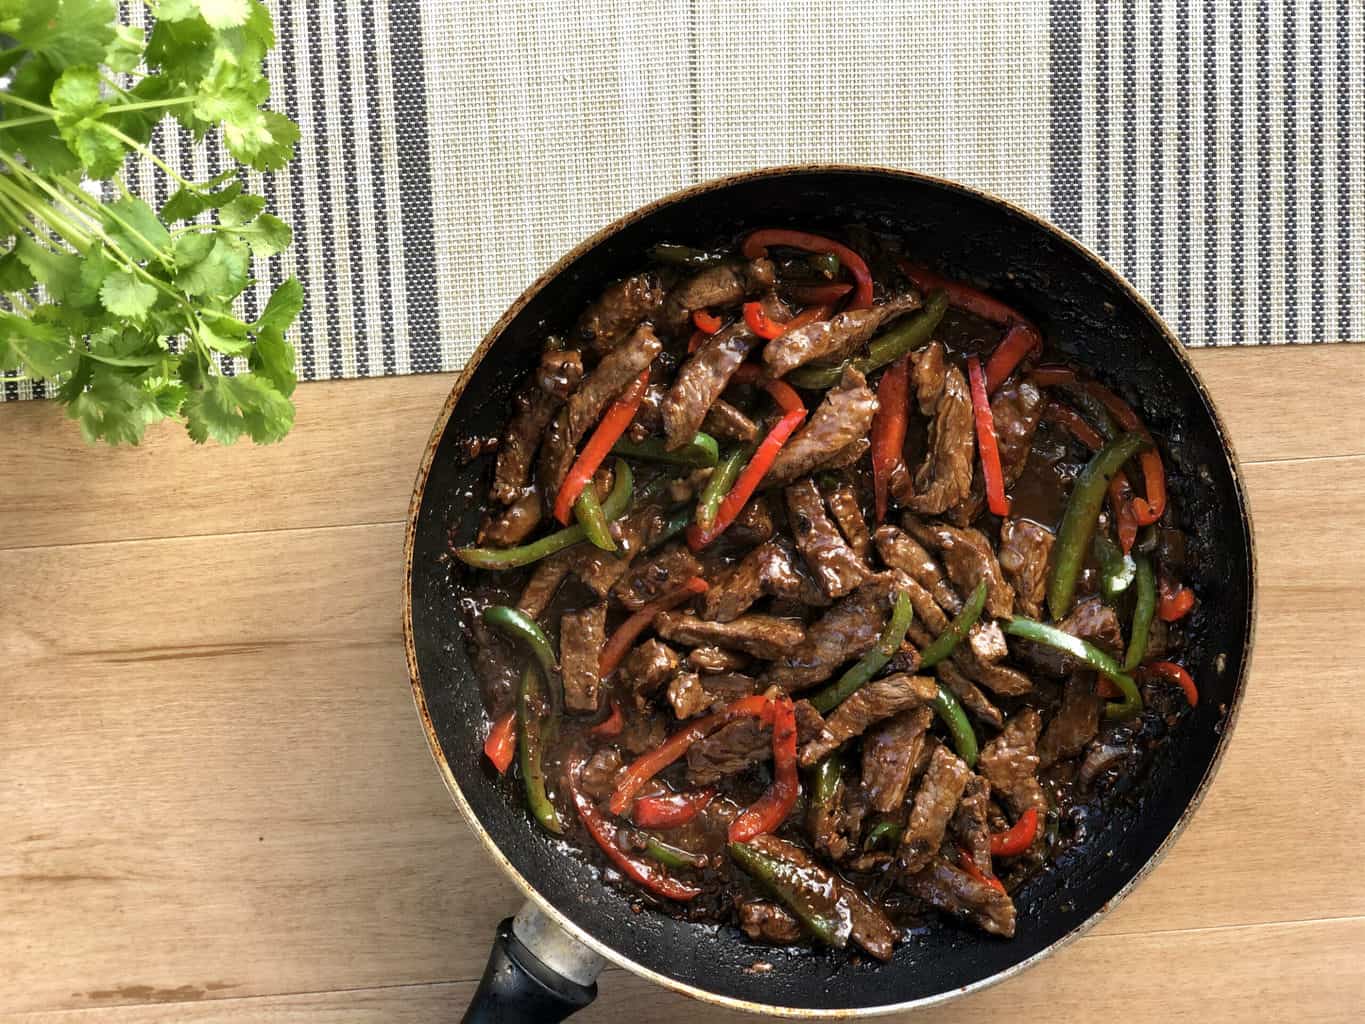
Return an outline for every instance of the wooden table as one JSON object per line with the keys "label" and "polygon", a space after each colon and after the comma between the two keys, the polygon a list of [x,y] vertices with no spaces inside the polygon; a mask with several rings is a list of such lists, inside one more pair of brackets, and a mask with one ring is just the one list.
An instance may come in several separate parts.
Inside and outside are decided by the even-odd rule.
{"label": "wooden table", "polygon": [[[178,431],[156,431],[140,449],[87,449],[57,407],[34,403],[0,406],[0,1023],[54,1024],[447,1022],[456,1018],[482,969],[493,927],[519,900],[467,831],[438,779],[412,707],[400,642],[400,543],[415,465],[451,378],[413,377],[302,386],[296,432],[278,448],[195,449]],[[1248,479],[1260,549],[1261,613],[1250,691],[1227,761],[1203,808],[1165,863],[1090,935],[1019,978],[920,1018],[938,1023],[1050,1018],[1137,1021],[1359,1020],[1365,1004],[1365,896],[1358,850],[1365,781],[1363,682],[1365,589],[1365,346],[1198,351],[1195,358],[1230,424]],[[650,1022],[731,1018],[611,969],[586,1020],[608,1021],[646,1005]]]}

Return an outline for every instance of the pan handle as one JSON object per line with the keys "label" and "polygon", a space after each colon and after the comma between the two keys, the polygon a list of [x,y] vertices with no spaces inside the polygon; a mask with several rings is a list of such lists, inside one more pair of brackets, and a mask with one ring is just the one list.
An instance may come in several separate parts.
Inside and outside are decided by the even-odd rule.
{"label": "pan handle", "polygon": [[564,931],[529,901],[515,917],[501,921],[483,977],[463,1020],[465,1024],[535,1024],[560,1021],[591,1003],[597,996],[596,978],[604,966],[603,959]]}

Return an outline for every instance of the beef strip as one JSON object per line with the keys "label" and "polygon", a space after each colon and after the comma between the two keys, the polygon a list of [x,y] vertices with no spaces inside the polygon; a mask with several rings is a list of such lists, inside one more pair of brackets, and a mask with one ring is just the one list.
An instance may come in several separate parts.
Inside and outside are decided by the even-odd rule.
{"label": "beef strip", "polygon": [[714,784],[726,776],[740,772],[771,757],[771,730],[753,718],[741,718],[724,726],[687,749],[687,777],[690,783],[705,786]]}
{"label": "beef strip", "polygon": [[[1033,708],[1023,708],[1009,720],[1001,734],[982,748],[978,761],[978,771],[990,782],[993,792],[1000,798],[1016,817],[1032,806],[1042,817],[1048,813],[1048,802],[1036,775],[1039,763],[1036,747],[1042,728],[1041,714]],[[1040,829],[1035,848],[1039,845],[1044,831]]]}
{"label": "beef strip", "polygon": [[923,871],[903,879],[901,884],[907,891],[935,908],[965,919],[988,933],[1008,938],[1014,937],[1016,923],[1016,910],[1010,897],[983,881],[979,881],[937,856]]}
{"label": "beef strip", "polygon": [[783,486],[831,462],[831,457],[864,438],[868,432],[877,409],[877,400],[861,373],[851,367],[844,372],[839,384],[828,392],[802,428],[783,446],[762,481],[764,487]]}
{"label": "beef strip", "polygon": [[798,549],[824,592],[831,599],[842,597],[867,579],[871,572],[843,538],[826,512],[822,497],[813,480],[805,478],[787,488],[785,492],[789,523]]}
{"label": "beef strip", "polygon": [[599,657],[605,641],[606,603],[602,602],[578,612],[567,613],[560,618],[561,664],[565,705],[570,711],[595,712],[600,706],[599,680]]}
{"label": "beef strip", "polygon": [[1002,713],[985,695],[978,686],[967,677],[952,658],[938,664],[936,671],[939,681],[956,696],[966,710],[980,721],[999,729],[1004,725],[1004,719]]}
{"label": "beef strip", "polygon": [[627,431],[628,440],[639,442],[663,432],[663,421],[661,407],[663,399],[667,392],[667,386],[652,380],[645,390],[635,415]]}
{"label": "beef strip", "polygon": [[950,831],[960,847],[965,849],[978,868],[988,875],[993,873],[990,845],[991,833],[987,812],[990,799],[990,787],[988,782],[979,775],[971,773],[950,823]]}
{"label": "beef strip", "polygon": [[[1116,611],[1096,596],[1079,601],[1070,614],[1057,624],[1058,628],[1092,644],[1112,655],[1121,657],[1124,650],[1122,627]],[[1082,667],[1074,658],[1053,647],[1017,639],[1012,646],[1019,658],[1038,671],[1059,678],[1067,676]]]}
{"label": "beef strip", "polygon": [[485,515],[477,536],[477,544],[499,547],[510,547],[521,543],[533,532],[541,520],[543,512],[541,496],[531,488],[495,515],[491,509]]}
{"label": "beef strip", "polygon": [[517,602],[517,608],[534,619],[540,619],[561,585],[571,572],[575,551],[570,547],[537,562]]}
{"label": "beef strip", "polygon": [[772,288],[775,281],[775,267],[766,257],[742,263],[728,262],[708,268],[681,282],[670,290],[664,302],[661,317],[665,326],[675,334],[686,331],[692,310],[734,306],[749,295]]}
{"label": "beef strip", "polygon": [[751,547],[772,538],[776,532],[776,528],[766,495],[758,494],[742,508],[735,521],[722,537],[724,541],[739,548]]}
{"label": "beef strip", "polygon": [[842,481],[829,489],[825,496],[828,507],[850,547],[860,560],[866,562],[871,553],[872,539],[855,490],[852,484],[846,481]]}
{"label": "beef strip", "polygon": [[749,443],[759,440],[759,428],[744,412],[722,399],[716,398],[708,409],[700,428],[716,437]]}
{"label": "beef strip", "polygon": [[851,355],[867,343],[879,329],[904,314],[920,307],[918,295],[901,294],[880,305],[846,312],[787,332],[768,342],[763,351],[763,359],[771,376],[780,377],[798,367],[814,360],[837,362]]}
{"label": "beef strip", "polygon": [[713,403],[719,398],[735,372],[759,341],[742,320],[708,337],[679,369],[662,403],[661,408],[668,448],[675,449],[688,443],[700,427]]}
{"label": "beef strip", "polygon": [[638,705],[642,708],[647,704],[647,698],[678,671],[681,661],[677,652],[659,640],[651,638],[638,645],[626,655],[620,666],[621,676],[634,693]]}
{"label": "beef strip", "polygon": [[991,398],[990,403],[997,438],[999,458],[1006,487],[1012,487],[1023,474],[1035,434],[1047,400],[1041,389],[1026,377],[1005,382]]}
{"label": "beef strip", "polygon": [[778,685],[789,691],[807,688],[828,679],[840,665],[862,655],[876,643],[885,624],[896,593],[904,588],[908,578],[898,571],[893,570],[871,577],[857,589],[834,604],[823,616],[808,627],[804,639],[798,647],[771,667],[764,678],[766,683]]}
{"label": "beef strip", "polygon": [[693,717],[713,707],[726,705],[737,699],[752,694],[755,689],[755,682],[752,677],[732,672],[704,676],[689,670],[679,671],[670,681],[667,693],[668,699],[679,719]]}
{"label": "beef strip", "polygon": [[545,392],[565,400],[578,386],[583,376],[584,368],[581,351],[571,349],[550,349],[543,352],[535,374],[536,385]]}
{"label": "beef strip", "polygon": [[663,714],[652,711],[640,712],[629,702],[622,705],[623,719],[623,727],[619,739],[619,744],[634,756],[656,749],[668,738],[669,723]]}
{"label": "beef strip", "polygon": [[881,560],[890,567],[901,570],[931,593],[936,603],[949,614],[955,614],[961,609],[962,600],[945,577],[942,567],[925,549],[919,542],[895,526],[883,525],[877,529],[874,538]]}
{"label": "beef strip", "polygon": [[933,701],[937,693],[937,685],[931,677],[898,673],[867,683],[842,702],[827,718],[819,735],[800,749],[800,763],[806,766],[812,765],[851,739],[862,734],[873,724],[905,710],[928,704]]}
{"label": "beef strip", "polygon": [[823,607],[830,603],[829,599],[793,549],[789,541],[783,536],[763,546],[763,557],[759,564],[758,580],[762,593],[812,607]]}
{"label": "beef strip", "polygon": [[799,921],[788,911],[780,905],[771,901],[750,899],[739,902],[737,906],[740,927],[751,940],[780,945],[793,945],[800,941],[803,933]]}
{"label": "beef strip", "polygon": [[1070,675],[1065,684],[1061,706],[1048,724],[1038,744],[1040,768],[1047,768],[1058,761],[1078,756],[1098,733],[1103,700],[1095,694],[1095,677],[1093,672],[1075,672]]}
{"label": "beef strip", "polygon": [[612,745],[597,749],[583,765],[579,779],[579,787],[589,796],[598,801],[606,800],[615,789],[618,777],[624,766],[620,751]]}
{"label": "beef strip", "polygon": [[649,319],[657,313],[664,302],[665,291],[656,274],[647,272],[617,282],[607,287],[600,297],[591,303],[579,318],[573,334],[574,341],[590,345],[601,355],[618,345],[629,331],[643,320]]}
{"label": "beef strip", "polygon": [[905,529],[921,543],[938,551],[944,561],[949,578],[962,594],[969,594],[983,579],[987,585],[986,610],[991,617],[1008,618],[1013,614],[1014,590],[1006,580],[988,539],[976,529],[962,529],[942,523],[926,523],[908,513],[902,518]]}
{"label": "beef strip", "polygon": [[804,639],[805,632],[799,623],[766,615],[750,614],[728,622],[714,622],[700,619],[693,615],[676,612],[663,612],[655,619],[655,629],[662,637],[688,646],[711,645],[741,650],[755,657],[770,660],[780,658],[797,649]]}
{"label": "beef strip", "polygon": [[965,762],[945,746],[940,745],[933,754],[915,797],[907,824],[902,834],[897,853],[899,865],[904,873],[913,874],[924,868],[939,850],[949,821],[972,773]]}
{"label": "beef strip", "polygon": [[687,663],[701,673],[712,674],[720,674],[741,671],[749,664],[749,657],[717,646],[703,646],[694,648],[687,653]]}
{"label": "beef strip", "polygon": [[542,436],[563,404],[562,399],[535,387],[529,387],[514,400],[514,414],[498,447],[493,482],[490,493],[493,499],[505,505],[513,503],[524,494],[529,481],[531,466]]}
{"label": "beef strip", "polygon": [[872,808],[879,813],[888,814],[895,812],[902,806],[911,780],[911,775],[923,747],[933,718],[931,708],[921,707],[901,712],[876,726],[866,734],[862,747],[862,764],[861,785]]}
{"label": "beef strip", "polygon": [[841,778],[827,801],[810,800],[805,817],[805,828],[812,845],[816,851],[836,861],[843,859],[855,843],[862,816],[862,808],[855,806],[849,814],[844,804],[850,791],[845,781]]}
{"label": "beef strip", "polygon": [[627,608],[634,611],[663,594],[674,589],[689,579],[702,574],[702,565],[684,544],[670,544],[648,559],[636,562],[614,585],[611,592],[612,596]]}
{"label": "beef strip", "polygon": [[830,907],[831,916],[848,921],[848,937],[872,956],[884,961],[891,959],[899,932],[881,908],[854,886],[816,861],[807,851],[772,834],[764,834],[750,841],[750,845],[766,857],[788,862],[801,870],[791,873],[797,883],[814,901],[828,905],[832,894],[834,906]]}
{"label": "beef strip", "polygon": [[965,378],[957,366],[945,366],[942,344],[933,342],[915,358],[913,376],[921,414],[933,417],[929,425],[925,458],[913,477],[914,493],[901,503],[914,511],[934,515],[940,514],[964,499],[970,492],[973,474],[974,432],[971,401]]}
{"label": "beef strip", "polygon": [[769,545],[760,545],[708,587],[702,598],[701,616],[705,619],[720,622],[729,622],[738,618],[756,601],[762,596],[760,580],[760,569],[768,554]]}
{"label": "beef strip", "polygon": [[[1034,690],[1033,684],[1027,675],[1014,668],[988,660],[981,655],[977,644],[969,643],[958,645],[951,658],[970,678],[1000,696],[1021,696]],[[977,639],[998,634],[1003,642],[998,624],[992,622],[978,625],[969,636]]]}
{"label": "beef strip", "polygon": [[1051,550],[1056,536],[1045,527],[1028,519],[1006,518],[1001,522],[998,561],[1006,579],[1014,587],[1016,611],[1029,618],[1040,618],[1045,604]]}

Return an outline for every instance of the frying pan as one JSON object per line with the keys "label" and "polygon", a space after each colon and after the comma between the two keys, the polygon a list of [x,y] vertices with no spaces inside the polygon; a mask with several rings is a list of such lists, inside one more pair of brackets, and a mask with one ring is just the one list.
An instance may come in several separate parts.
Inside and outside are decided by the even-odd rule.
{"label": "frying pan", "polygon": [[[591,1001],[605,960],[703,1001],[770,1015],[843,1016],[882,1013],[932,1005],[1010,977],[1082,934],[1154,867],[1196,809],[1226,749],[1245,686],[1254,626],[1254,546],[1237,458],[1208,393],[1178,342],[1149,305],[1104,262],[1056,228],[1015,206],[958,184],[902,171],[815,165],[749,173],[697,186],[652,203],[590,237],[537,280],[496,323],[459,378],[437,421],[418,473],[406,538],[405,637],[414,698],[441,775],[476,835],[529,900],[514,922],[504,921],[468,1020],[558,1020]],[[704,245],[758,227],[796,227],[833,234],[854,223],[903,237],[918,259],[998,295],[1040,323],[1053,350],[1088,367],[1135,405],[1165,444],[1174,506],[1190,539],[1194,584],[1201,598],[1190,624],[1187,664],[1200,686],[1201,700],[1160,751],[1143,785],[1088,826],[1089,837],[1017,891],[1018,934],[1006,942],[942,918],[915,932],[886,965],[860,961],[834,949],[757,947],[734,929],[681,921],[659,912],[632,913],[628,894],[603,884],[596,869],[534,826],[514,782],[500,777],[479,757],[487,726],[478,685],[454,611],[459,584],[445,558],[449,537],[468,543],[487,487],[488,456],[465,463],[460,443],[501,431],[515,390],[536,361],[546,333],[565,329],[605,284],[640,268],[650,245],[663,240]]]}

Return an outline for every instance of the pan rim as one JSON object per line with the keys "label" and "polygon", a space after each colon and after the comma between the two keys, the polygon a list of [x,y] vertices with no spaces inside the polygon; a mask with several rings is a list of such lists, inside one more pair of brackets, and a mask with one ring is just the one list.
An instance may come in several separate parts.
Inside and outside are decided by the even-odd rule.
{"label": "pan rim", "polygon": [[[468,359],[437,418],[420,463],[409,510],[404,546],[403,629],[409,677],[414,702],[438,770],[457,807],[487,852],[528,899],[568,933],[611,963],[661,986],[709,1004],[750,1013],[789,1018],[824,1019],[885,1015],[932,1007],[1006,981],[1080,938],[1119,904],[1161,863],[1202,803],[1221,766],[1243,704],[1253,656],[1258,610],[1256,541],[1242,467],[1221,414],[1182,344],[1148,300],[1103,258],[1073,236],[1041,216],[985,190],[927,173],[872,165],[815,163],[774,166],[722,176],[669,193],[619,218],[582,240],[534,280],[499,318]],[[443,752],[428,710],[417,659],[413,628],[412,581],[417,528],[431,466],[455,408],[476,369],[513,320],[540,291],[579,258],[636,221],[688,199],[750,181],[826,173],[882,176],[936,186],[986,203],[1032,223],[1077,252],[1134,302],[1176,357],[1204,403],[1229,464],[1239,520],[1245,533],[1249,585],[1241,666],[1210,763],[1175,824],[1133,876],[1094,913],[1038,952],[974,983],[920,998],[886,1005],[850,1008],[809,1008],[760,1003],[716,993],[656,972],[593,936],[547,900],[510,861],[490,837],[467,800]]]}

